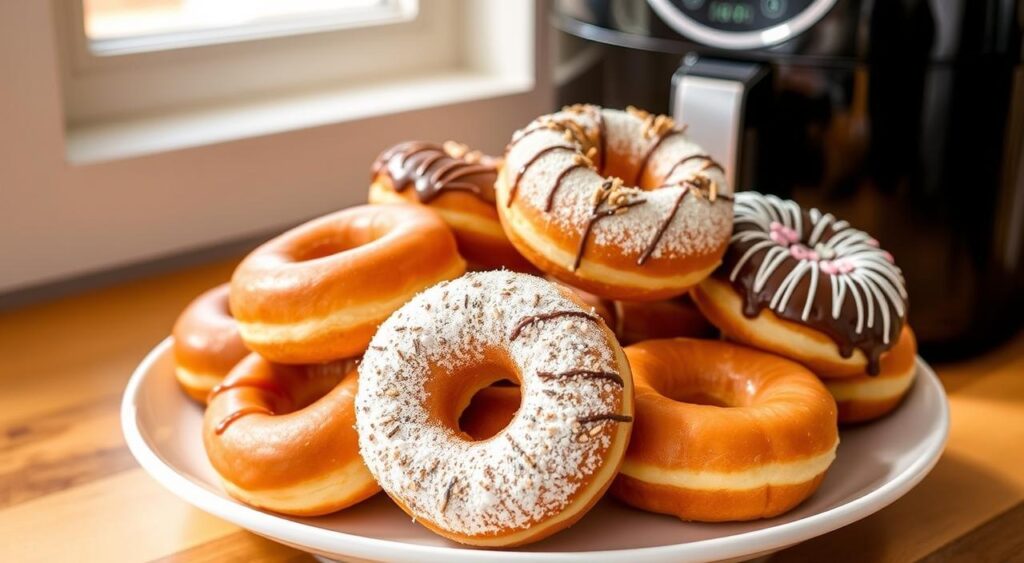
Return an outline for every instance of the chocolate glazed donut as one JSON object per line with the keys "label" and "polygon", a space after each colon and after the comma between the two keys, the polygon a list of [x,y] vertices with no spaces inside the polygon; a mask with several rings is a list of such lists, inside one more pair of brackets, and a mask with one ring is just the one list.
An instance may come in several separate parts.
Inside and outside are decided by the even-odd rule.
{"label": "chocolate glazed donut", "polygon": [[827,213],[814,209],[803,209],[794,202],[752,192],[737,193],[735,205],[734,232],[720,268],[692,294],[703,313],[730,338],[790,357],[813,368],[822,378],[879,374],[881,356],[895,346],[904,327],[908,303],[902,274],[891,256],[870,235]]}
{"label": "chocolate glazed donut", "polygon": [[411,141],[398,144],[384,151],[373,163],[369,196],[370,203],[384,203],[403,202],[427,206],[438,212],[455,234],[460,253],[469,261],[471,269],[498,269],[503,268],[530,273],[536,272],[532,265],[515,250],[502,230],[495,207],[494,184],[500,159],[469,150],[467,146],[450,141],[440,145],[422,141]]}

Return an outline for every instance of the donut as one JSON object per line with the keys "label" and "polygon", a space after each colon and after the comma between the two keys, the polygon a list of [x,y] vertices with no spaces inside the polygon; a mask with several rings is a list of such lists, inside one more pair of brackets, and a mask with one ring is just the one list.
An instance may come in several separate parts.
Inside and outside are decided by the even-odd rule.
{"label": "donut", "polygon": [[728,244],[732,217],[731,191],[720,166],[666,116],[656,116],[631,108],[626,112],[579,105],[537,119],[512,137],[496,181],[498,215],[512,244],[537,267],[557,279],[607,299],[626,300],[658,300],[680,295],[715,270]]}
{"label": "donut", "polygon": [[421,141],[409,141],[392,146],[379,155],[373,165],[368,199],[370,203],[388,203],[403,202],[428,206],[438,212],[453,231],[460,251],[474,269],[507,269],[526,272],[536,272],[535,268],[512,246],[502,229],[495,206],[494,184],[500,159],[485,155],[462,144],[451,141],[438,145]]}
{"label": "donut", "polygon": [[[476,272],[426,290],[392,315],[375,335],[361,365],[356,420],[362,457],[384,491],[413,519],[439,535],[461,543],[490,547],[520,545],[542,539],[575,523],[601,496],[615,475],[629,439],[633,404],[630,368],[610,329],[569,291],[533,276],[505,271]],[[505,378],[521,383],[522,402],[508,426],[487,439],[476,441],[458,428],[458,416],[478,390]]]}
{"label": "donut", "polygon": [[742,192],[735,195],[735,230],[721,267],[691,293],[702,313],[730,339],[782,355],[808,366],[821,377],[876,375],[880,372],[880,357],[895,345],[905,323],[907,296],[903,276],[893,259],[870,235],[818,209],[802,209],[796,202],[754,192]]}
{"label": "donut", "polygon": [[241,340],[236,322],[231,315],[228,299],[229,284],[222,284],[203,293],[194,299],[177,318],[172,332],[176,379],[188,395],[198,402],[205,404],[208,394],[249,351]]}
{"label": "donut", "polygon": [[905,325],[899,339],[894,348],[883,354],[880,361],[880,372],[875,377],[865,374],[851,377],[823,378],[823,382],[836,401],[838,409],[838,421],[843,424],[867,422],[881,417],[895,409],[907,394],[914,380],[916,372],[916,339],[910,327]]}
{"label": "donut", "polygon": [[358,503],[380,490],[359,456],[353,405],[358,379],[354,360],[307,366],[273,364],[254,353],[241,361],[211,394],[203,425],[204,447],[229,496],[254,507],[296,516],[312,516],[330,513]]}
{"label": "donut", "polygon": [[619,301],[603,299],[591,293],[563,284],[576,293],[596,313],[601,316],[612,329],[621,344],[625,345],[651,339],[678,337],[708,338],[714,336],[716,329],[706,320],[687,295],[667,300],[655,301]]}
{"label": "donut", "polygon": [[713,522],[750,520],[775,516],[790,510],[815,492],[835,457],[838,440],[836,404],[818,378],[799,363],[739,345],[716,341],[679,338],[646,341],[624,349],[634,373],[636,397],[636,418],[631,443],[611,493],[626,504],[648,511],[673,515],[683,520]]}
{"label": "donut", "polygon": [[602,298],[596,295],[564,283],[556,278],[548,278],[551,282],[556,284],[573,292],[589,309],[592,313],[599,315],[618,337],[617,323],[618,319],[616,313],[614,301]]}
{"label": "donut", "polygon": [[613,310],[616,318],[615,331],[621,344],[625,345],[655,339],[678,337],[709,338],[713,337],[717,331],[703,316],[688,296],[684,295],[673,299],[648,302],[626,301],[612,301]]}
{"label": "donut", "polygon": [[465,262],[458,253],[452,232],[436,213],[424,207],[404,204],[358,206],[318,218],[297,227],[258,247],[239,264],[231,279],[230,304],[246,346],[274,363],[301,364],[317,363],[361,355],[378,325],[416,293],[442,280],[456,278],[465,271]]}

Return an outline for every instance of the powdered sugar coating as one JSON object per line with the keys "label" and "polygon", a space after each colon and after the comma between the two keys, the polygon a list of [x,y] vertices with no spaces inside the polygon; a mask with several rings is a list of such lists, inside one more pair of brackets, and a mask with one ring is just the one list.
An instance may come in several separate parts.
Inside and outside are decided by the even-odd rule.
{"label": "powdered sugar coating", "polygon": [[[580,167],[563,176],[554,194],[550,211],[544,211],[558,176],[574,163],[574,157],[604,144],[606,154],[624,155],[630,161],[625,168],[636,171],[635,177],[623,179],[628,187],[642,174],[643,156],[649,153],[645,169],[662,187],[647,191],[636,188],[635,196],[646,201],[624,213],[602,219],[594,224],[590,236],[593,244],[621,248],[626,255],[639,258],[653,240],[652,259],[682,257],[710,252],[723,247],[731,233],[732,221],[731,202],[726,200],[733,193],[721,169],[707,166],[710,160],[691,157],[704,154],[703,150],[681,131],[670,132],[660,143],[657,136],[644,135],[644,121],[632,113],[589,106],[587,111],[564,111],[540,117],[515,135],[506,155],[505,173],[507,182],[515,182],[515,173],[530,163],[517,184],[513,203],[530,207],[563,231],[582,233],[593,210],[593,192],[605,180],[596,169]],[[684,196],[679,207],[675,209],[680,192],[687,189],[679,184],[701,177],[716,185],[717,201],[691,193]],[[568,121],[576,124],[590,137],[585,143],[565,135],[563,129],[543,127],[553,121]],[[532,160],[547,147],[570,144],[576,151],[554,150]],[[670,215],[671,219],[661,235],[658,229]]]}
{"label": "powdered sugar coating", "polygon": [[[586,416],[623,414],[625,389],[631,389],[630,373],[619,373],[621,352],[598,316],[579,307],[548,281],[532,276],[502,271],[472,273],[426,290],[392,315],[378,330],[361,364],[356,418],[362,457],[384,490],[407,506],[413,514],[455,533],[480,536],[515,529],[526,529],[566,508],[573,498],[606,463],[614,432],[622,422],[611,420],[586,421]],[[424,386],[433,368],[449,371],[481,364],[486,349],[506,348],[511,362],[519,372],[523,395],[520,409],[507,428],[490,440],[469,442],[432,418],[423,402],[427,399]],[[575,369],[621,375],[625,383],[597,377],[542,377],[540,373],[567,373]],[[522,322],[532,316],[571,311],[565,316]]]}

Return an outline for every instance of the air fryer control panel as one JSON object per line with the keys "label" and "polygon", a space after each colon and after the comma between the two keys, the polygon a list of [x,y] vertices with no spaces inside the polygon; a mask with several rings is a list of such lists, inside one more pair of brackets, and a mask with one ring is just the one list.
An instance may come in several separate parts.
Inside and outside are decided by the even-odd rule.
{"label": "air fryer control panel", "polygon": [[672,4],[684,15],[711,28],[727,31],[748,31],[765,29],[790,19],[810,6],[813,0],[672,0]]}
{"label": "air fryer control panel", "polygon": [[820,20],[833,6],[836,0],[647,0],[655,12],[671,27],[684,36],[695,41],[722,48],[745,49],[767,47],[784,41],[802,32]]}

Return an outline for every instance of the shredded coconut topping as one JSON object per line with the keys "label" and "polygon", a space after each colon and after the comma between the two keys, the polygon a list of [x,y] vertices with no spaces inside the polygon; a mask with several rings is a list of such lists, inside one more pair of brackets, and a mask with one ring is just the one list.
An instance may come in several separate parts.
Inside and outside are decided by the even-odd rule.
{"label": "shredded coconut topping", "polygon": [[[356,419],[363,459],[383,489],[406,505],[414,515],[453,532],[480,536],[529,527],[562,511],[605,464],[616,427],[632,420],[623,414],[623,377],[617,364],[615,346],[597,314],[580,308],[551,283],[537,277],[502,271],[470,273],[424,291],[388,318],[375,335],[359,369]],[[491,439],[472,443],[433,418],[424,405],[427,395],[425,384],[433,370],[454,371],[484,363],[484,350],[505,349],[522,383],[522,406],[506,429]]]}
{"label": "shredded coconut topping", "polygon": [[[539,118],[515,134],[506,154],[507,180],[514,181],[516,172],[529,162],[514,192],[514,203],[539,210],[562,231],[582,233],[593,211],[592,196],[605,179],[597,169],[579,165],[593,161],[603,142],[606,155],[621,155],[628,161],[616,167],[635,173],[635,178],[624,178],[627,187],[644,175],[655,178],[659,184],[646,190],[630,187],[622,189],[636,191],[646,202],[625,212],[599,221],[589,233],[590,244],[620,248],[628,255],[639,258],[653,241],[655,245],[647,258],[687,256],[711,251],[722,246],[728,239],[732,229],[731,190],[720,167],[667,118],[644,113],[602,109],[595,106],[571,106],[561,112]],[[700,197],[695,185],[710,185],[716,197]],[[577,150],[547,150],[553,146],[569,144]],[[682,190],[690,190],[676,209]],[[575,165],[576,169],[561,176],[562,172]],[[667,226],[659,233],[660,226],[668,220]]]}

